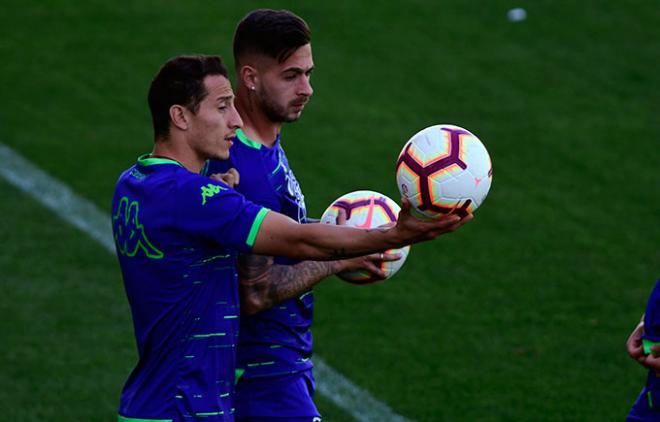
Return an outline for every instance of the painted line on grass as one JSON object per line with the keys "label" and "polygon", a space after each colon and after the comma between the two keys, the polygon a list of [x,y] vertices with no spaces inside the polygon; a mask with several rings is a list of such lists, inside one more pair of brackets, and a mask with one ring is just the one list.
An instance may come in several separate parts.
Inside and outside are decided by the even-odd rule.
{"label": "painted line on grass", "polygon": [[93,204],[77,195],[72,189],[47,174],[4,144],[0,143],[0,174],[9,182],[32,197],[66,221],[87,234],[102,245],[108,251],[114,253],[115,251],[111,228],[110,218],[103,213]]}
{"label": "painted line on grass", "polygon": [[[32,197],[61,218],[96,240],[109,252],[114,254],[115,250],[110,221],[110,216],[101,211],[94,204],[79,196],[65,184],[52,177],[4,144],[0,143],[0,175],[11,184]],[[373,397],[369,392],[355,385],[351,381],[328,365],[319,356],[314,356],[315,376],[319,393],[326,397],[360,422],[384,421],[405,422],[409,420],[393,412],[389,406]]]}

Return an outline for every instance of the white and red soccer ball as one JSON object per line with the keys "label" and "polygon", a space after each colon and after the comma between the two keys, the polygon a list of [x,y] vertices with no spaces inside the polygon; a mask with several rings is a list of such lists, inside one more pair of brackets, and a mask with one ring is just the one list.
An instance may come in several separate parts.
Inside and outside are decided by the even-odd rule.
{"label": "white and red soccer ball", "polygon": [[396,169],[396,180],[401,194],[409,200],[414,209],[424,216],[432,218],[440,218],[445,215],[454,213],[463,216],[476,210],[484,201],[489,191],[492,180],[492,165],[488,152],[480,140],[468,130],[453,125],[443,124],[426,128],[412,136],[404,146],[398,158]]}
{"label": "white and red soccer ball", "polygon": [[[400,209],[399,205],[388,197],[377,192],[366,190],[361,190],[346,194],[338,198],[326,209],[321,218],[321,222],[327,224],[336,224],[336,220],[340,210],[345,210],[347,219],[346,225],[361,228],[374,228],[391,223],[396,222]],[[386,253],[394,254],[398,253],[402,255],[400,259],[395,261],[383,261],[375,263],[387,274],[387,279],[393,276],[403,265],[409,253],[410,245],[403,248],[387,250]],[[378,281],[367,271],[340,272],[338,276],[344,280],[356,284],[368,284]]]}

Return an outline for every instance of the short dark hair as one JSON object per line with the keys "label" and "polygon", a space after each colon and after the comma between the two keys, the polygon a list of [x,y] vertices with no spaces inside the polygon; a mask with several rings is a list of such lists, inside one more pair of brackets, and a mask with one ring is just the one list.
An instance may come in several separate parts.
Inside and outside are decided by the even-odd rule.
{"label": "short dark hair", "polygon": [[171,106],[177,104],[185,107],[196,113],[201,102],[208,94],[203,83],[206,76],[213,75],[221,75],[228,78],[228,73],[220,57],[204,55],[183,55],[171,58],[162,66],[152,81],[148,94],[148,101],[151,113],[155,138],[166,137],[169,133],[170,116],[169,111]]}
{"label": "short dark hair", "polygon": [[274,59],[281,63],[287,59],[299,48],[309,43],[311,39],[311,32],[307,24],[303,19],[291,12],[286,10],[259,9],[251,12],[242,19],[236,27],[233,43],[233,51],[235,63],[238,68],[241,57],[250,54],[264,55]]}

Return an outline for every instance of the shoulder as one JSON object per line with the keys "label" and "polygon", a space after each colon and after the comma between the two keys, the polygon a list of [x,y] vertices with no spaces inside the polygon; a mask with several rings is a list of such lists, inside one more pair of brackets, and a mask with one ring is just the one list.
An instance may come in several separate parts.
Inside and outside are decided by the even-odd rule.
{"label": "shoulder", "polygon": [[135,164],[123,171],[119,176],[117,180],[117,185],[118,185],[126,181],[132,173],[136,171],[137,164],[136,166]]}

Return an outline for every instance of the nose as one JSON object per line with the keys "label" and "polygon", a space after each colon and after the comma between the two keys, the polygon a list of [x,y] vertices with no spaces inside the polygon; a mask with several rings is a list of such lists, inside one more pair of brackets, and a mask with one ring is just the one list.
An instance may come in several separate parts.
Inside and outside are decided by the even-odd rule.
{"label": "nose", "polygon": [[313,88],[311,84],[310,75],[305,75],[301,78],[301,82],[298,94],[303,96],[310,97],[313,93],[314,92]]}
{"label": "nose", "polygon": [[242,127],[243,126],[243,122],[238,112],[234,106],[232,104],[232,112],[227,122],[229,127],[232,129],[237,129]]}

